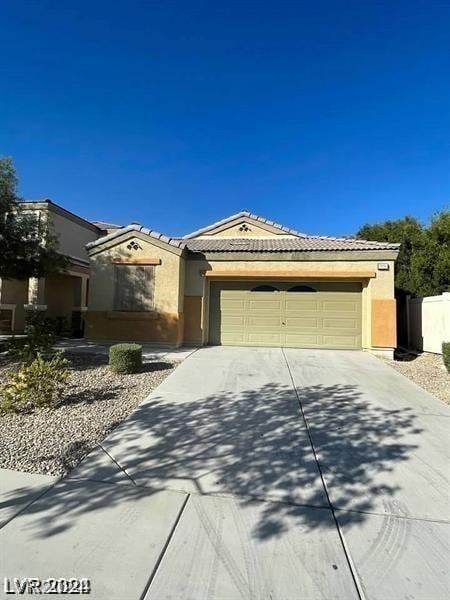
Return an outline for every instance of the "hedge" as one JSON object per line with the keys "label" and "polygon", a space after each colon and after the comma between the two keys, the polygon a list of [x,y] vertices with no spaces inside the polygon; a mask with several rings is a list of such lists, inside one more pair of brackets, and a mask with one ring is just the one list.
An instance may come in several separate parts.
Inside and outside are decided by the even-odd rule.
{"label": "hedge", "polygon": [[136,373],[142,370],[142,346],[135,344],[130,344],[124,343],[120,344],[112,345],[109,350],[109,365],[112,371],[116,373]]}

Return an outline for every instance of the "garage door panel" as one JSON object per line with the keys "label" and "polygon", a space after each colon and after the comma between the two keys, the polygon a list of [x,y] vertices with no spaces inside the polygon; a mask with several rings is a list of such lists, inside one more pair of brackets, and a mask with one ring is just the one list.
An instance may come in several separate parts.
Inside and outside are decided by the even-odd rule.
{"label": "garage door panel", "polygon": [[257,329],[263,331],[274,327],[279,330],[282,325],[282,317],[275,315],[257,316],[249,314],[247,318],[247,323],[249,328],[253,329]]}
{"label": "garage door panel", "polygon": [[222,327],[231,327],[236,329],[245,327],[245,319],[244,315],[230,315],[224,314],[222,317]]}
{"label": "garage door panel", "polygon": [[273,284],[283,291],[273,292],[251,292],[253,285],[249,282],[245,290],[245,283],[218,282],[211,285],[210,339],[212,343],[235,345],[273,346],[356,349],[361,347],[361,285],[341,283],[332,285],[324,282],[309,285],[316,288],[317,292],[285,292],[292,284]]}
{"label": "garage door panel", "polygon": [[291,332],[285,334],[285,345],[295,347],[315,347],[320,346],[319,336],[315,334],[299,333],[295,333]]}
{"label": "garage door panel", "polygon": [[222,344],[237,345],[245,343],[245,337],[243,332],[237,331],[235,332],[231,331],[226,332],[222,332],[221,338]]}
{"label": "garage door panel", "polygon": [[335,331],[336,330],[342,330],[347,331],[351,330],[355,332],[359,332],[359,323],[358,319],[334,318],[323,318],[323,328],[326,329]]}
{"label": "garage door panel", "polygon": [[350,301],[324,300],[323,303],[323,311],[328,313],[332,313],[332,312],[340,314],[344,312],[349,313],[358,313],[358,303],[354,301]]}
{"label": "garage door panel", "polygon": [[293,329],[317,329],[319,326],[319,320],[316,316],[309,317],[295,316],[286,316],[285,321],[285,326],[286,330]]}
{"label": "garage door panel", "polygon": [[286,308],[286,312],[296,311],[309,311],[313,312],[317,311],[320,303],[318,299],[313,301],[298,297],[295,299],[291,300],[292,299],[287,299],[285,303]]}
{"label": "garage door panel", "polygon": [[269,312],[276,311],[278,312],[282,310],[282,303],[281,299],[274,299],[258,298],[254,299],[250,298],[248,302],[247,310],[253,312]]}
{"label": "garage door panel", "polygon": [[222,299],[221,306],[222,311],[226,313],[231,312],[238,313],[238,314],[243,312],[245,308],[245,301],[242,299],[226,298],[226,297]]}
{"label": "garage door panel", "polygon": [[249,343],[257,343],[269,345],[274,345],[278,346],[281,345],[281,333],[257,332],[259,333],[253,332],[248,332],[248,339]]}

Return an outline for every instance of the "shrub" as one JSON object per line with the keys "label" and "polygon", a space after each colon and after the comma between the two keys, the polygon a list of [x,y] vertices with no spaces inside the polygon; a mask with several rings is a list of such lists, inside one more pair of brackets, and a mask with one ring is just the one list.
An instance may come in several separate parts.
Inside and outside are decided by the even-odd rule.
{"label": "shrub", "polygon": [[63,388],[69,375],[68,366],[69,362],[60,351],[51,360],[46,360],[43,356],[39,355],[31,362],[23,364],[18,370],[9,372],[6,377],[6,382],[3,387],[0,399],[0,407],[4,412],[24,410],[44,406],[51,406],[56,403],[57,395]]}
{"label": "shrub", "polygon": [[127,344],[117,344],[110,347],[109,354],[109,365],[112,371],[116,373],[135,373],[140,371],[142,367],[142,346],[135,344]]}
{"label": "shrub", "polygon": [[442,349],[443,361],[446,368],[449,373],[450,373],[450,342],[446,342],[442,343]]}
{"label": "shrub", "polygon": [[9,350],[12,355],[24,361],[33,361],[39,354],[46,355],[51,353],[56,340],[55,325],[53,320],[39,313],[29,313],[24,331],[25,337],[11,339]]}

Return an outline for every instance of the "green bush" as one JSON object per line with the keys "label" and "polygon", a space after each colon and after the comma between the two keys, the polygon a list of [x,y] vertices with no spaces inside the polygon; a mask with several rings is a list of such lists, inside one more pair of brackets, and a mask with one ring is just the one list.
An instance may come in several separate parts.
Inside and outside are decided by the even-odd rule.
{"label": "green bush", "polygon": [[124,343],[122,344],[117,344],[110,347],[109,354],[109,365],[112,371],[116,373],[135,373],[140,371],[142,367],[142,346],[135,344],[128,344]]}
{"label": "green bush", "polygon": [[18,370],[9,372],[6,377],[6,381],[0,394],[0,407],[2,411],[19,411],[44,406],[53,406],[56,402],[57,396],[62,390],[69,375],[69,362],[60,351],[50,361],[39,355],[31,362],[23,364]]}
{"label": "green bush", "polygon": [[450,342],[444,342],[442,345],[442,352],[444,365],[445,365],[448,372],[450,373]]}
{"label": "green bush", "polygon": [[52,352],[56,339],[55,323],[53,319],[48,318],[41,314],[32,312],[28,315],[24,331],[25,336],[18,338],[12,338],[9,347],[10,354],[24,361],[32,361],[39,355],[48,355]]}

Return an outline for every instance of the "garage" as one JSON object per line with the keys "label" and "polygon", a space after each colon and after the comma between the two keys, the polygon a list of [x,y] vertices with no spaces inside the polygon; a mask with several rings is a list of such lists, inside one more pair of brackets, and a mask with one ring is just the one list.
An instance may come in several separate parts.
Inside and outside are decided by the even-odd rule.
{"label": "garage", "polygon": [[352,349],[361,349],[362,311],[362,293],[361,284],[356,282],[296,282],[260,281],[243,282],[231,281],[211,282],[210,293],[209,337],[210,344],[228,345]]}

